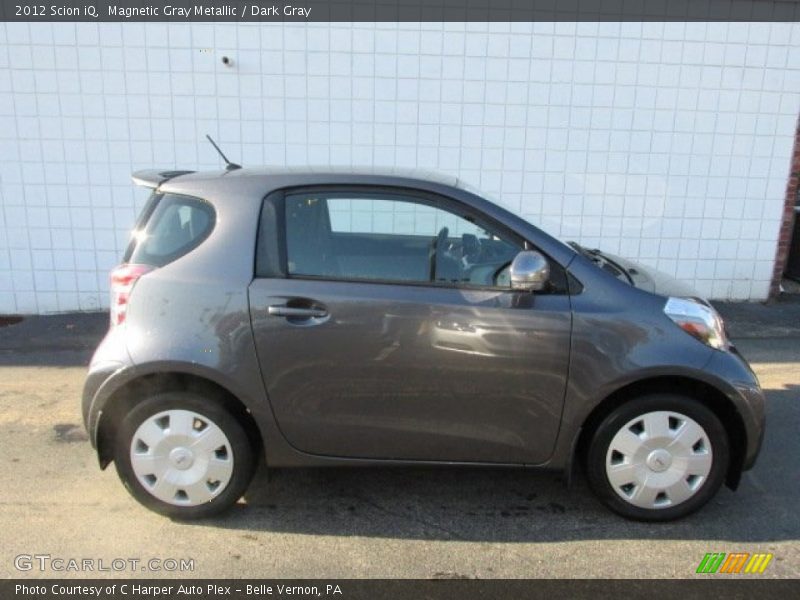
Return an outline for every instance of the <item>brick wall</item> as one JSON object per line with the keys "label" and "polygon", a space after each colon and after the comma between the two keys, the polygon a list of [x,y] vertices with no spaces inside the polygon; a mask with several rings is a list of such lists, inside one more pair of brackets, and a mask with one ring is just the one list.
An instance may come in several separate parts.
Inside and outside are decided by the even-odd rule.
{"label": "brick wall", "polygon": [[798,118],[797,128],[790,167],[789,178],[787,183],[785,200],[779,233],[776,254],[776,258],[770,290],[770,296],[776,296],[779,292],[779,288],[783,273],[787,264],[794,226],[795,214],[794,208],[797,202],[797,198],[800,191],[800,118]]}

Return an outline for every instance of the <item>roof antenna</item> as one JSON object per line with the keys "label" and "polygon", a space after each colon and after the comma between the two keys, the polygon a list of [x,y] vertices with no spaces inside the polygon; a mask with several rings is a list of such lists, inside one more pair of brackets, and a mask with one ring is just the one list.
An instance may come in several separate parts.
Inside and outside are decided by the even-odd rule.
{"label": "roof antenna", "polygon": [[243,168],[241,166],[228,160],[228,159],[221,150],[211,137],[210,135],[206,134],[206,137],[215,149],[226,163],[226,171],[230,171]]}

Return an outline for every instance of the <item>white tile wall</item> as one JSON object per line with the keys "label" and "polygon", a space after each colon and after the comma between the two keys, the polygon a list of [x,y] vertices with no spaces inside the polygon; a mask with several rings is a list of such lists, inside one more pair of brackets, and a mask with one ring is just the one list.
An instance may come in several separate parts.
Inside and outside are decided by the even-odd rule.
{"label": "white tile wall", "polygon": [[[233,160],[248,164],[361,164],[421,166],[456,174],[555,234],[637,259],[693,283],[700,293],[717,298],[764,299],[768,290],[800,96],[800,24],[740,23],[416,23],[272,25],[239,24],[3,24],[0,32],[0,314],[97,309],[107,305],[107,272],[119,259],[143,194],[128,183],[131,170],[150,167],[217,168],[220,162],[202,136],[211,132]],[[221,65],[222,54],[233,58],[234,67]]]}

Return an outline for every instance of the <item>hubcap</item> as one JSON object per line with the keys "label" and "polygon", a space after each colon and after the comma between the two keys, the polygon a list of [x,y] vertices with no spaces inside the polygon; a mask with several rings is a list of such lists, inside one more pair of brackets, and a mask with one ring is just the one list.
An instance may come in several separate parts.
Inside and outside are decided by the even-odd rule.
{"label": "hubcap", "polygon": [[135,475],[144,488],[157,499],[170,504],[184,506],[195,506],[210,501],[226,488],[233,474],[233,453],[229,440],[221,429],[210,419],[196,412],[184,410],[168,410],[149,417],[138,427],[131,441],[130,458]]}
{"label": "hubcap", "polygon": [[660,449],[653,450],[648,456],[646,460],[647,465],[653,472],[662,472],[669,468],[672,462],[672,455],[667,450],[659,448]]}
{"label": "hubcap", "polygon": [[191,467],[194,461],[194,456],[190,449],[180,446],[175,448],[170,452],[169,459],[174,467],[181,470],[185,470]]}
{"label": "hubcap", "polygon": [[704,429],[692,419],[682,414],[668,411],[655,411],[636,417],[621,428],[611,440],[606,457],[606,474],[613,489],[623,500],[637,507],[649,509],[660,509],[678,505],[692,497],[699,491],[709,475],[713,460],[711,443]]}

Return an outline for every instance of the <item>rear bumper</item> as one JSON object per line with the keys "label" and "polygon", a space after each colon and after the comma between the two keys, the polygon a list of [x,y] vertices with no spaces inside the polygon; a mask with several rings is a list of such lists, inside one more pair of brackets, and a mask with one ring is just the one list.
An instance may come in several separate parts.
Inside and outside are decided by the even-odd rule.
{"label": "rear bumper", "polygon": [[124,328],[111,328],[97,348],[90,363],[84,384],[81,403],[83,423],[93,447],[97,449],[97,439],[99,418],[105,401],[110,394],[111,382],[115,380],[114,375],[133,366],[127,351]]}
{"label": "rear bumper", "polygon": [[116,361],[93,362],[90,366],[89,372],[85,381],[82,396],[82,413],[84,425],[93,448],[97,449],[97,433],[99,420],[104,402],[99,399],[106,397],[102,392],[104,387],[113,377],[115,373],[130,365]]}

